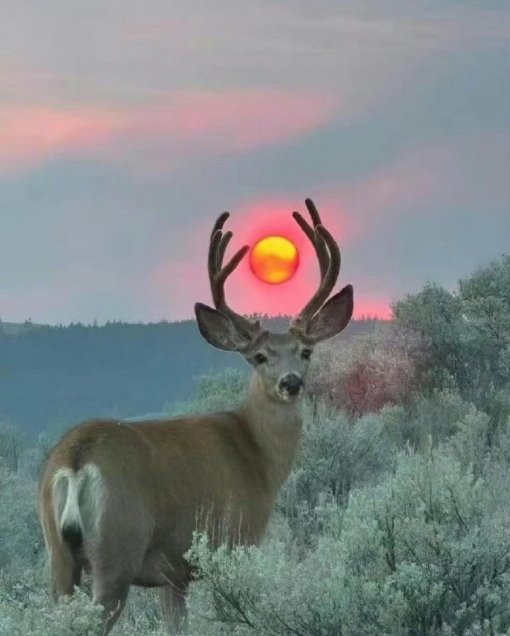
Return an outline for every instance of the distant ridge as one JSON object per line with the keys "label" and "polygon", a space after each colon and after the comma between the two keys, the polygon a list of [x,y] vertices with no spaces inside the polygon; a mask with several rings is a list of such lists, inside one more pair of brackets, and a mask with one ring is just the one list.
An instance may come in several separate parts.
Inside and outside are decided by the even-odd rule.
{"label": "distant ridge", "polygon": [[[43,430],[62,429],[88,418],[100,417],[129,418],[142,413],[159,413],[166,403],[187,400],[198,377],[227,368],[246,369],[246,363],[236,354],[217,351],[201,338],[195,320],[139,324],[110,321],[104,325],[73,324],[65,326],[0,322],[0,422],[19,426],[32,437]],[[355,335],[372,332],[380,320],[353,320],[339,338],[346,340]],[[260,316],[263,325],[277,331],[285,329],[290,318]]]}
{"label": "distant ridge", "polygon": [[[195,319],[189,318],[171,321],[163,319],[159,321],[143,322],[129,322],[113,319],[100,324],[92,323],[73,322],[66,324],[62,324],[52,325],[44,323],[33,323],[30,319],[23,322],[6,322],[0,319],[0,334],[14,335],[31,330],[43,328],[48,329],[54,329],[78,327],[87,328],[101,328],[113,325],[132,326],[144,326],[148,327],[156,325],[167,324],[195,324]],[[274,329],[280,328],[284,329],[292,319],[292,315],[285,315],[271,316],[265,315],[253,314],[247,316],[251,319],[260,320],[263,326]],[[352,320],[352,323],[380,323],[387,322],[387,320],[374,316],[368,315]]]}
{"label": "distant ridge", "polygon": [[22,332],[27,330],[39,328],[45,326],[40,324],[34,323],[30,321],[26,321],[23,323],[5,322],[0,319],[0,333],[11,335],[15,335]]}

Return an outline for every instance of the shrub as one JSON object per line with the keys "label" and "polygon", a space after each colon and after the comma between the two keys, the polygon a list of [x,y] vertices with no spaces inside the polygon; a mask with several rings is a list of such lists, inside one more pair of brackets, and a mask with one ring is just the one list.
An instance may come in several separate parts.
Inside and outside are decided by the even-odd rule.
{"label": "shrub", "polygon": [[328,636],[434,636],[508,633],[510,626],[510,537],[508,530],[510,507],[490,474],[478,479],[447,454],[433,451],[428,459],[412,453],[399,455],[395,473],[378,485],[351,492],[347,508],[343,511],[333,504],[329,506],[325,524],[316,544],[301,560],[294,549],[279,538],[271,538],[261,548],[239,547],[230,552],[224,547],[215,552],[210,549],[206,537],[197,537],[188,556],[204,578],[204,584],[192,602],[204,617],[193,620],[198,631],[213,624],[211,635],[260,633],[273,635]]}
{"label": "shrub", "polygon": [[227,368],[224,372],[207,374],[198,378],[190,400],[171,404],[166,404],[164,408],[165,413],[170,416],[185,415],[190,415],[198,413],[215,412],[230,410],[240,404],[244,396],[246,389],[247,376],[246,372],[231,368]]}
{"label": "shrub", "polygon": [[20,430],[13,426],[0,423],[0,465],[11,471],[17,471],[19,467],[20,458],[22,451],[22,436]]}
{"label": "shrub", "polygon": [[65,598],[57,604],[53,603],[46,591],[39,586],[39,582],[28,576],[21,576],[14,582],[3,578],[0,582],[0,636],[100,636],[101,616],[101,608],[93,604],[83,591],[77,591],[75,595]]}
{"label": "shrub", "polygon": [[493,404],[494,398],[502,389],[508,389],[510,378],[509,352],[510,348],[510,298],[508,291],[510,284],[510,256],[506,255],[459,281],[458,289],[451,293],[436,285],[430,284],[417,294],[407,296],[393,305],[394,325],[397,330],[405,330],[415,334],[424,341],[429,356],[428,387],[435,388],[457,387],[463,396],[485,410]]}
{"label": "shrub", "polygon": [[385,406],[407,402],[418,383],[420,370],[416,362],[411,359],[410,350],[418,347],[417,339],[411,336],[403,337],[389,325],[380,326],[373,334],[354,337],[347,346],[338,341],[329,347],[320,349],[312,369],[311,385],[313,396],[327,399],[338,408],[343,410],[353,416],[358,416],[372,412],[377,412]]}
{"label": "shrub", "polygon": [[[429,450],[447,441],[461,429],[468,422],[474,421],[477,417],[485,422],[488,416],[479,412],[474,405],[466,402],[457,393],[450,390],[436,391],[427,396],[418,393],[411,402],[404,407],[396,407],[385,409],[381,414],[385,424],[386,433],[399,449],[408,446],[427,455]],[[480,448],[481,453],[487,452],[483,444]]]}
{"label": "shrub", "polygon": [[293,471],[280,494],[278,507],[290,521],[294,531],[307,543],[320,526],[320,511],[328,502],[345,503],[352,489],[375,483],[383,473],[393,468],[397,449],[386,432],[384,417],[371,414],[355,419],[323,402],[310,403],[306,405],[304,421],[302,446]]}
{"label": "shrub", "polygon": [[0,467],[0,569],[18,570],[36,565],[41,560],[43,549],[43,543],[36,510],[36,486],[34,482],[25,480],[12,472]]}

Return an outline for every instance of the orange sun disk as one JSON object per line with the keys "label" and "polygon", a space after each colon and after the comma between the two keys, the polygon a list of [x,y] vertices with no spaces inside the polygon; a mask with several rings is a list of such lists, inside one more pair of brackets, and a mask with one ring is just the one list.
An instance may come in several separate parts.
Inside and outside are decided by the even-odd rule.
{"label": "orange sun disk", "polygon": [[250,266],[253,272],[261,281],[272,284],[279,284],[287,281],[294,276],[299,264],[299,253],[295,245],[289,240],[280,236],[269,236],[258,241],[252,249],[250,253]]}

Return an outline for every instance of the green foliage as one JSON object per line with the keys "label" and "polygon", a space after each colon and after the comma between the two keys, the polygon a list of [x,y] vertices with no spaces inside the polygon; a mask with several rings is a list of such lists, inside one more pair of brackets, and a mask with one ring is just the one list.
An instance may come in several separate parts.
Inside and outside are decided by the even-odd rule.
{"label": "green foliage", "polygon": [[25,449],[21,456],[19,470],[20,474],[30,479],[38,480],[42,473],[43,469],[52,447],[58,437],[51,438],[47,433],[43,432],[38,435],[36,446],[28,449]]}
{"label": "green foliage", "polygon": [[477,411],[475,406],[465,401],[459,396],[458,392],[448,389],[443,391],[437,390],[426,396],[418,393],[412,401],[404,407],[395,407],[384,411],[380,414],[386,425],[386,432],[400,449],[408,445],[414,449],[422,452],[426,452],[451,438],[465,423],[479,417],[485,422],[486,415]]}
{"label": "green foliage", "polygon": [[246,371],[231,368],[227,368],[224,372],[204,375],[197,379],[191,398],[187,402],[166,403],[164,409],[167,416],[189,415],[203,413],[222,412],[236,407],[241,402],[246,391],[247,375]]}
{"label": "green foliage", "polygon": [[420,292],[395,303],[393,307],[395,328],[416,331],[425,341],[430,358],[430,376],[433,386],[445,387],[448,382],[458,388],[463,396],[467,396],[479,403],[490,404],[502,389],[507,389],[510,383],[510,292],[510,256],[504,256],[460,281],[457,289],[453,295],[437,285],[428,285]]}
{"label": "green foliage", "polygon": [[101,616],[101,608],[93,604],[83,591],[77,591],[75,595],[64,599],[57,604],[52,603],[47,594],[29,578],[24,578],[14,581],[3,578],[0,582],[0,636],[100,636]]}
{"label": "green foliage", "polygon": [[[53,602],[41,578],[29,573],[22,573],[15,576],[0,575],[0,636],[102,636],[101,607],[93,603],[85,591],[77,589],[73,596],[64,598],[57,603]],[[159,618],[154,618],[154,612],[149,611],[154,606],[145,598],[141,608],[139,594],[134,594],[113,633],[125,636],[169,636]]]}
{"label": "green foliage", "polygon": [[0,570],[8,570],[12,571],[34,566],[38,564],[42,558],[43,546],[42,538],[36,510],[36,484],[21,477],[15,473],[0,467]]}
{"label": "green foliage", "polygon": [[16,427],[0,423],[0,467],[4,467],[13,471],[17,471],[19,467],[20,457],[22,450],[22,436],[20,432]]}
{"label": "green foliage", "polygon": [[463,310],[461,300],[436,284],[428,284],[423,290],[414,295],[408,295],[402,300],[396,302],[393,306],[393,311],[395,328],[416,333],[423,342],[428,356],[427,365],[429,385],[433,387],[465,387],[468,382],[468,371],[463,344]]}
{"label": "green foliage", "polygon": [[[510,629],[510,536],[508,529],[510,506],[490,474],[478,479],[446,453],[434,452],[427,458],[411,453],[400,453],[395,471],[378,485],[354,491],[344,509],[330,503],[322,530],[315,545],[301,559],[289,543],[278,537],[269,539],[261,549],[239,547],[230,552],[225,548],[212,552],[205,537],[197,537],[188,556],[205,580],[199,601],[206,619],[221,622],[211,634],[333,635],[402,636],[469,635],[484,624],[487,634],[504,634]],[[205,625],[196,619],[197,632]]]}
{"label": "green foliage", "polygon": [[388,432],[385,417],[370,414],[356,419],[336,410],[325,402],[307,403],[305,411],[302,448],[292,473],[280,493],[278,508],[285,514],[296,536],[306,543],[310,543],[322,524],[322,512],[330,502],[345,503],[352,489],[374,483],[394,465],[397,448]]}

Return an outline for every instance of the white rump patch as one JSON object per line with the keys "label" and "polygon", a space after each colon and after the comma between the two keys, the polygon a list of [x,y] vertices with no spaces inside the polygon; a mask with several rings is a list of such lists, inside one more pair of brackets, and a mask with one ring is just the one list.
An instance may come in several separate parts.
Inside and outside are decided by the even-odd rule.
{"label": "white rump patch", "polygon": [[63,527],[76,526],[80,528],[82,533],[85,537],[98,531],[104,500],[104,488],[101,474],[97,466],[91,462],[76,472],[69,468],[60,468],[53,477],[53,507],[57,526],[61,531]]}

